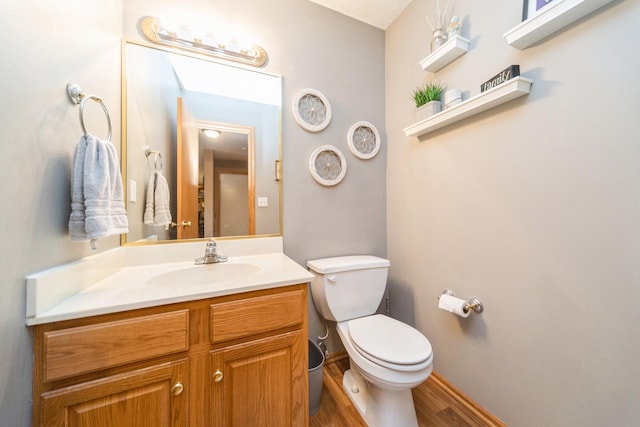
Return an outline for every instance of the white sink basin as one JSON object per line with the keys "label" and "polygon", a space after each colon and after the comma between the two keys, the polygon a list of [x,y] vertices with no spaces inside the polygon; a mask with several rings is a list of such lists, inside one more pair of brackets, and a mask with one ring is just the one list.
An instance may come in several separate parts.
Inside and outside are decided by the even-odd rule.
{"label": "white sink basin", "polygon": [[152,277],[146,283],[151,286],[166,287],[172,287],[197,286],[210,285],[219,282],[224,282],[249,276],[261,270],[257,265],[242,263],[216,263],[208,264],[198,265],[169,272]]}
{"label": "white sink basin", "polygon": [[194,265],[194,259],[201,257],[205,247],[203,241],[197,241],[160,245],[141,245],[123,246],[95,254],[77,261],[27,276],[26,325],[34,325],[182,302],[310,282],[313,278],[312,274],[289,258],[283,252],[282,236],[218,241],[218,250],[230,259],[224,263],[201,265]]}

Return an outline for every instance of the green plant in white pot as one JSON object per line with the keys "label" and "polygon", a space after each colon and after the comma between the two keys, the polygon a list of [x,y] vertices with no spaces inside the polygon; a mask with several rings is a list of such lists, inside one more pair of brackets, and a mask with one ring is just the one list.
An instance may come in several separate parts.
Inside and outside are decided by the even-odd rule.
{"label": "green plant in white pot", "polygon": [[442,111],[441,97],[446,87],[438,82],[428,82],[423,85],[417,87],[413,92],[412,97],[417,107],[416,116],[417,120],[419,121],[438,113]]}

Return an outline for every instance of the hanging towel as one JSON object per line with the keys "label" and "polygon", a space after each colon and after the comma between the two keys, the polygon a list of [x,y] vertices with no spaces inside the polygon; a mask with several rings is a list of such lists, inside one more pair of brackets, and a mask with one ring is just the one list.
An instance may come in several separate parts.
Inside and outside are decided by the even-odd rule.
{"label": "hanging towel", "polygon": [[151,174],[147,188],[146,202],[144,216],[144,223],[153,226],[162,226],[170,224],[172,219],[169,206],[170,198],[170,194],[166,178],[158,170]]}
{"label": "hanging towel", "polygon": [[75,148],[71,172],[71,212],[69,222],[69,230],[72,241],[81,241],[87,239],[85,225],[85,216],[84,193],[83,179],[84,173],[84,160],[87,144],[86,137],[83,136]]}
{"label": "hanging towel", "polygon": [[90,239],[92,248],[96,250],[96,239],[116,234],[128,233],[128,222],[124,205],[124,195],[117,153],[115,148],[110,141],[101,140],[92,135],[85,135],[81,139],[75,152],[72,173],[72,210],[69,223],[71,239],[75,241]]}

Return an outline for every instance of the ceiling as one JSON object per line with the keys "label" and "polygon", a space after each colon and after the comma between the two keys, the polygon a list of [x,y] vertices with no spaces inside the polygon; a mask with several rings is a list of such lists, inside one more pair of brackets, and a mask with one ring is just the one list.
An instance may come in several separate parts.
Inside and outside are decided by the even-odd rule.
{"label": "ceiling", "polygon": [[309,0],[313,2],[381,29],[385,30],[402,11],[407,7],[411,0]]}
{"label": "ceiling", "polygon": [[[247,162],[248,154],[248,138],[247,134],[230,132],[226,131],[221,133],[219,137],[215,139],[205,136],[200,128],[199,135],[199,140],[200,158],[202,163],[204,158],[203,154],[204,150],[210,150],[214,152],[214,155],[217,160],[234,160]],[[214,127],[207,127],[210,129],[214,129]]]}

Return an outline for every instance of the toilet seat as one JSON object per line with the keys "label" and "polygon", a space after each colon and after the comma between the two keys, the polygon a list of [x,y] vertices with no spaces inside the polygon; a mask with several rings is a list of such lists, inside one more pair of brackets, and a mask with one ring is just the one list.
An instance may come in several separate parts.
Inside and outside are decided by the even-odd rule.
{"label": "toilet seat", "polygon": [[379,314],[351,320],[347,323],[349,335],[355,348],[362,356],[375,363],[392,369],[404,371],[411,371],[422,368],[431,363],[432,349],[430,342],[419,331],[408,325],[392,318]]}

